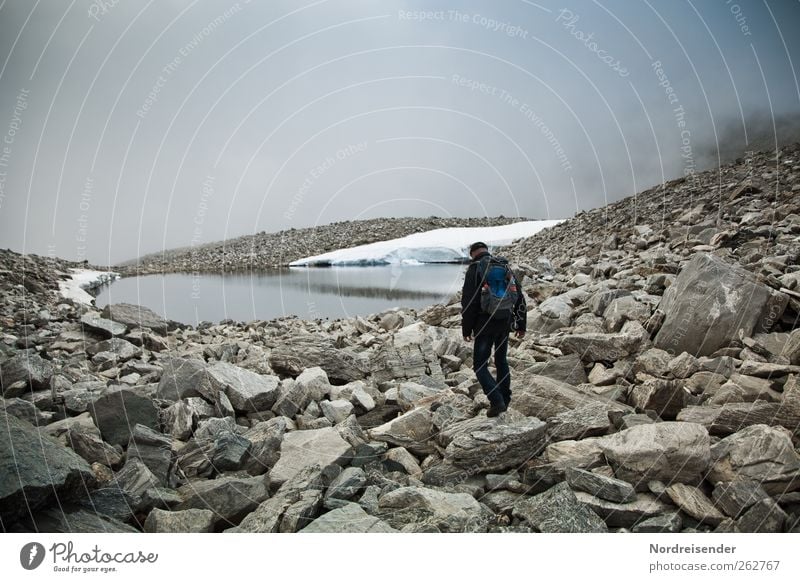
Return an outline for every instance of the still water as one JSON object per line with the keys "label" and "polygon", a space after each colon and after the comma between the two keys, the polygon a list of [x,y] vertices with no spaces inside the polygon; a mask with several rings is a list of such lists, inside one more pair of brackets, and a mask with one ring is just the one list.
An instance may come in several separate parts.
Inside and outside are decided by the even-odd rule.
{"label": "still water", "polygon": [[420,265],[392,265],[315,268],[288,268],[241,274],[180,274],[150,275],[120,279],[100,290],[96,297],[96,305],[101,308],[110,303],[132,303],[147,307],[166,318],[193,325],[203,321],[219,322],[224,319],[240,321],[264,320],[293,314],[305,319],[327,318],[331,319],[376,313],[394,307],[402,306],[420,309],[445,300],[461,288],[466,264],[425,264]]}

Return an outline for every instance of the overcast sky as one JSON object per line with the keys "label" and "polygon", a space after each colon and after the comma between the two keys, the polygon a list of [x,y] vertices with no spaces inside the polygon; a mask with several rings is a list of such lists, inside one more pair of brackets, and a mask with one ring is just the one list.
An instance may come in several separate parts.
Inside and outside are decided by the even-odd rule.
{"label": "overcast sky", "polygon": [[799,111],[800,3],[732,1],[495,1],[247,1],[0,0],[0,247],[105,265],[151,252],[261,232],[381,216],[516,216],[558,219],[626,196],[715,162],[716,145],[774,136],[773,120]]}

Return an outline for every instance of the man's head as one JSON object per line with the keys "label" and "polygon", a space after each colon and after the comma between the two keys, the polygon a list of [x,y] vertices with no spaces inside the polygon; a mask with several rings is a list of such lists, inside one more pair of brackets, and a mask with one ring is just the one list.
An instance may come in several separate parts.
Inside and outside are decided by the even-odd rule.
{"label": "man's head", "polygon": [[486,244],[482,242],[476,242],[471,245],[469,250],[470,258],[474,260],[475,259],[485,253],[488,252],[488,248]]}

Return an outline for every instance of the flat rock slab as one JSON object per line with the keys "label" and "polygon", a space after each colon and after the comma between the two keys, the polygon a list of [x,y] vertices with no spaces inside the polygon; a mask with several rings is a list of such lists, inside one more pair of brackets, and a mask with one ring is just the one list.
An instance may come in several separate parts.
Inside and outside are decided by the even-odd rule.
{"label": "flat rock slab", "polygon": [[124,324],[130,328],[146,328],[165,336],[167,332],[167,321],[156,313],[148,308],[133,304],[123,303],[105,305],[103,309],[102,316],[107,319]]}
{"label": "flat rock slab", "polygon": [[335,509],[320,516],[298,533],[394,533],[398,531],[390,526],[385,522],[376,517],[367,514],[358,504],[348,503],[342,507]]}
{"label": "flat rock slab", "polygon": [[349,443],[342,438],[336,428],[328,427],[312,430],[297,430],[286,433],[281,444],[281,456],[270,472],[270,480],[274,483],[280,485],[289,480],[307,467],[317,464],[324,466],[334,463],[344,465],[352,458],[353,450]]}
{"label": "flat rock slab", "polygon": [[84,326],[97,333],[107,338],[120,336],[126,333],[128,328],[127,325],[107,319],[103,318],[96,314],[92,313],[87,313],[81,317],[81,322]]}
{"label": "flat rock slab", "polygon": [[714,526],[718,525],[725,519],[725,515],[722,514],[705,494],[697,488],[680,483],[675,483],[666,488],[666,492],[672,501],[686,513],[700,522],[709,524]]}
{"label": "flat rock slab", "polygon": [[513,510],[513,515],[526,521],[540,532],[547,533],[599,533],[608,531],[606,523],[591,509],[579,500],[567,484],[562,482],[542,493],[531,498],[527,498],[515,504]]}
{"label": "flat rock slab", "polygon": [[208,509],[214,512],[215,527],[229,527],[237,524],[249,513],[256,509],[258,505],[269,497],[268,489],[269,481],[263,476],[249,478],[229,477],[220,477],[212,480],[192,482],[180,488],[178,492],[182,499],[181,503],[176,506],[175,510],[196,509]]}
{"label": "flat rock slab", "polygon": [[452,493],[421,487],[410,486],[396,489],[383,494],[379,499],[380,514],[389,523],[395,527],[412,524],[424,524],[434,531],[457,532],[484,531],[488,517],[486,512],[472,495],[464,493]]}
{"label": "flat rock slab", "polygon": [[697,483],[704,477],[709,466],[711,457],[710,438],[706,429],[702,425],[684,422],[660,422],[652,424],[635,426],[600,439],[599,443],[604,455],[615,470],[615,476],[631,483],[639,491],[646,490],[647,481],[654,480],[672,482]]}
{"label": "flat rock slab", "polygon": [[639,493],[634,501],[626,503],[617,503],[603,499],[582,491],[575,492],[577,500],[593,510],[598,515],[602,518],[609,527],[631,527],[641,521],[661,514],[670,510],[670,506],[660,501],[653,495],[646,493]]}
{"label": "flat rock slab", "polygon": [[28,515],[29,507],[32,512],[56,498],[63,501],[81,498],[94,483],[94,476],[89,464],[73,451],[47,436],[36,427],[11,415],[0,409],[0,460],[0,515],[5,525]]}
{"label": "flat rock slab", "polygon": [[546,443],[546,423],[536,418],[527,418],[516,422],[494,422],[489,418],[482,424],[456,436],[445,449],[445,459],[451,459],[454,465],[482,473],[518,467],[525,462],[541,453]]}
{"label": "flat rock slab", "polygon": [[567,482],[572,489],[580,490],[609,501],[620,503],[628,503],[636,500],[637,495],[633,487],[628,483],[624,481],[578,468],[569,467],[565,473]]}
{"label": "flat rock slab", "polygon": [[[0,384],[4,398],[11,398],[22,395],[29,388],[33,390],[41,390],[48,389],[51,378],[54,372],[53,364],[49,361],[34,353],[23,352],[3,361],[0,365]],[[18,382],[24,383],[19,390],[11,387]]]}

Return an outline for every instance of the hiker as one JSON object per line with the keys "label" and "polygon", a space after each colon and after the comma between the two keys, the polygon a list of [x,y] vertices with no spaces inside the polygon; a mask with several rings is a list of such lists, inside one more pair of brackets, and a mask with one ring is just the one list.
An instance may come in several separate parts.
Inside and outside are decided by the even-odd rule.
{"label": "hiker", "polygon": [[[494,417],[507,410],[511,399],[510,372],[507,360],[508,339],[511,329],[515,330],[517,339],[524,337],[526,329],[526,301],[518,281],[504,258],[492,256],[484,242],[475,242],[469,247],[471,262],[466,272],[462,293],[462,334],[466,342],[474,339],[473,366],[477,378],[490,402],[487,417]],[[488,360],[494,347],[494,361],[498,378],[493,377],[488,368]]]}

